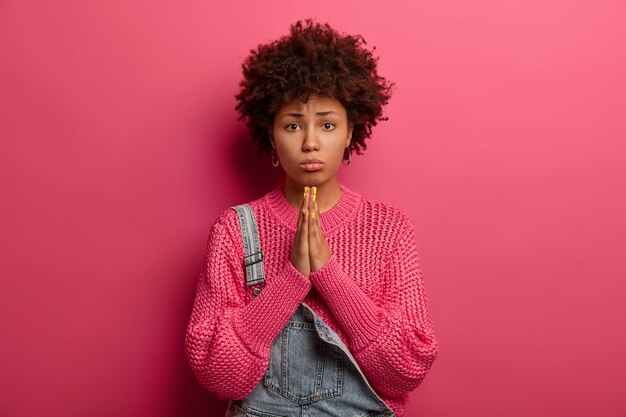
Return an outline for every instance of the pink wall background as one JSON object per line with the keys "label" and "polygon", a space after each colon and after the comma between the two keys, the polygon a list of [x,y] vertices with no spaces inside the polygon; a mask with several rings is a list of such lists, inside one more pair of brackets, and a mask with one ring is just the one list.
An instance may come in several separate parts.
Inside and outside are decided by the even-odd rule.
{"label": "pink wall background", "polygon": [[286,33],[291,22],[313,16],[344,31],[363,34],[380,55],[380,72],[398,86],[387,110],[390,120],[376,127],[367,151],[340,174],[340,180],[354,190],[405,209],[413,220],[441,353],[427,378],[412,395],[408,417],[490,416],[613,417],[626,415],[624,388],[626,337],[625,325],[626,181],[626,5],[620,1],[585,0],[389,2],[320,0],[315,2],[111,1],[105,2],[4,0],[0,6],[0,175],[1,197],[0,304],[0,415],[4,417],[61,416],[221,416],[226,406],[196,383],[183,358],[184,336],[210,225],[220,210],[265,194],[283,179],[267,157],[260,159],[233,107],[241,65],[250,48]]}

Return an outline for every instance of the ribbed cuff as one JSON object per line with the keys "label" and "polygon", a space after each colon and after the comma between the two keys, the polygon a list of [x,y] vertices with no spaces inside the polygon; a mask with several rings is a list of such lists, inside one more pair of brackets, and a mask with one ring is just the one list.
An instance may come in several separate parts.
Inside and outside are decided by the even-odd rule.
{"label": "ribbed cuff", "polygon": [[307,295],[311,287],[311,282],[294,267],[289,259],[277,276],[267,283],[260,293],[246,306],[242,309],[234,324],[235,331],[243,343],[253,353],[262,357],[267,357],[272,343],[294,313],[301,302]]}
{"label": "ribbed cuff", "polygon": [[353,350],[358,351],[364,348],[379,336],[384,318],[384,311],[376,305],[360,287],[343,271],[333,253],[326,264],[320,269],[310,274],[310,280],[317,290],[327,303],[349,337]]}

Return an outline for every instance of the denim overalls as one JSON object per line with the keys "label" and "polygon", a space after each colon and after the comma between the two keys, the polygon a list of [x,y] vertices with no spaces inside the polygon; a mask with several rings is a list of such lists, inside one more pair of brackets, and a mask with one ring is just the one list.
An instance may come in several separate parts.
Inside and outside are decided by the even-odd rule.
{"label": "denim overalls", "polygon": [[[331,416],[354,417],[395,417],[393,411],[383,402],[370,385],[353,356],[337,334],[305,303],[301,303],[282,331],[272,344],[269,365],[262,379],[244,400],[230,400],[225,417],[312,417]],[[248,286],[264,283],[263,256],[253,211],[248,204],[231,207],[238,212],[245,252],[246,278]],[[257,287],[253,293],[256,298],[261,289]]]}

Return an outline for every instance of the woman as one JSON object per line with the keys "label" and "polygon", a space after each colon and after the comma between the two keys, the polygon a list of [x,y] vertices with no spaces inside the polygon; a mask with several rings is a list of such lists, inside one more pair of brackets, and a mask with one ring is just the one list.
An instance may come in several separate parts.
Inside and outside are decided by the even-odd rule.
{"label": "woman", "polygon": [[196,377],[205,388],[230,401],[227,416],[341,415],[346,416],[404,416],[409,394],[420,384],[437,356],[437,347],[417,253],[413,227],[407,215],[398,208],[368,198],[339,183],[336,176],[342,160],[349,162],[353,151],[359,154],[377,121],[382,119],[382,108],[390,97],[393,84],[377,74],[376,59],[361,36],[342,35],[328,26],[308,21],[292,24],[289,35],[254,49],[244,63],[237,108],[262,152],[272,152],[272,165],[281,165],[286,174],[285,182],[262,197],[249,203],[257,223],[266,280],[255,288],[246,286],[245,249],[237,211],[229,209],[220,214],[210,229],[205,260],[186,337],[186,355]]}

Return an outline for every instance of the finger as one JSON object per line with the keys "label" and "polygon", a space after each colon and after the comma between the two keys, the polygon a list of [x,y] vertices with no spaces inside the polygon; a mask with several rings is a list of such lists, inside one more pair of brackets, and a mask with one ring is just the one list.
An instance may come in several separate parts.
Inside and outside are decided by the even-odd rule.
{"label": "finger", "polygon": [[312,271],[314,268],[317,270],[321,261],[320,257],[322,254],[323,242],[323,238],[321,230],[321,220],[317,201],[311,203],[311,211],[314,216],[309,216],[309,237],[308,241],[309,245],[309,253]]}
{"label": "finger", "polygon": [[305,208],[305,204],[306,188],[305,188],[302,199],[297,222],[297,226],[296,235],[299,235],[302,229],[302,227],[306,213]]}
{"label": "finger", "polygon": [[308,234],[310,210],[309,208],[310,196],[310,187],[307,187],[307,190],[305,194],[305,198],[303,203],[304,207],[303,216],[303,221],[301,233],[301,237],[304,245],[308,245]]}
{"label": "finger", "polygon": [[314,210],[316,214],[315,217],[315,227],[319,235],[321,236],[321,219],[319,215],[319,210],[317,201],[315,201],[314,204]]}
{"label": "finger", "polygon": [[[317,206],[317,201],[313,202],[313,196],[310,202],[310,206],[311,216],[309,216],[309,239],[310,251],[315,252],[318,245],[320,231],[319,228],[319,214]],[[312,195],[315,196],[315,194]]]}
{"label": "finger", "polygon": [[311,197],[310,201],[309,202],[309,211],[316,214],[311,214],[311,219],[315,220],[315,217],[318,217],[318,213],[315,213],[314,207],[315,208],[317,189],[317,187],[311,187],[310,191]]}

